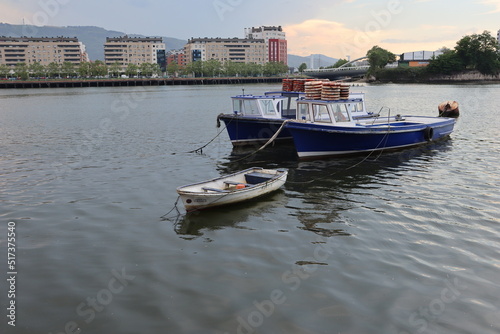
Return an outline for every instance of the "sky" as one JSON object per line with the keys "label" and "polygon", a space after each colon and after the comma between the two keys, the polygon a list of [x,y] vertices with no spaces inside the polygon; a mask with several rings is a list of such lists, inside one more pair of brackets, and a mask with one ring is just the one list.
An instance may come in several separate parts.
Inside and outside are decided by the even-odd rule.
{"label": "sky", "polygon": [[200,37],[244,37],[244,28],[263,26],[281,26],[285,32],[288,43],[288,53],[301,56],[313,54],[322,54],[335,58],[348,58],[353,59],[364,56],[369,49],[377,45],[396,54],[415,51],[434,51],[444,47],[453,48],[463,36],[488,31],[496,38],[500,25],[500,0],[287,0],[53,0],[0,0],[0,22],[14,24],[32,24],[40,26],[96,26],[129,34],[139,34],[147,36],[163,36],[185,39]]}

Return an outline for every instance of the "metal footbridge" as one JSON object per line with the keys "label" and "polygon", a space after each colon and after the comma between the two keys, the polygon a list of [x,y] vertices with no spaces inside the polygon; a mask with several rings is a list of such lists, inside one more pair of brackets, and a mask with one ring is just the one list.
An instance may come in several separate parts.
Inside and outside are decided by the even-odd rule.
{"label": "metal footbridge", "polygon": [[[306,75],[317,78],[324,78],[334,80],[346,77],[357,77],[364,76],[368,71],[370,67],[369,65],[364,65],[358,66],[352,65],[356,62],[361,60],[365,60],[368,58],[365,56],[353,60],[348,62],[337,68],[311,69],[307,69],[302,72]],[[389,64],[385,67],[397,67],[397,64]]]}

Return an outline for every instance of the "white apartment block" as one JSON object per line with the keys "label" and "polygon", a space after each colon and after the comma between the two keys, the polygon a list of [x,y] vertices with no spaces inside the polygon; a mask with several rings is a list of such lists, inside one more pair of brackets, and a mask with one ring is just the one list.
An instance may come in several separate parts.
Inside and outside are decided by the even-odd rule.
{"label": "white apartment block", "polygon": [[184,49],[186,56],[186,62],[189,63],[200,60],[205,61],[212,59],[216,59],[223,63],[229,61],[233,62],[248,63],[264,64],[267,62],[265,42],[261,39],[218,38],[193,38],[189,40]]}
{"label": "white apartment block", "polygon": [[139,65],[143,63],[148,63],[157,64],[157,54],[158,50],[165,50],[165,45],[163,42],[162,38],[148,37],[134,37],[122,36],[124,37],[107,38],[104,47],[105,61],[106,65],[110,65],[117,63],[123,67],[121,68],[126,68],[130,64]]}
{"label": "white apartment block", "polygon": [[67,62],[78,65],[82,62],[87,62],[88,58],[84,44],[79,42],[77,38],[72,38],[60,37],[52,38],[44,37],[40,38],[30,37],[0,37],[0,64],[4,64],[10,66],[14,66],[18,63],[23,63],[27,65],[38,63],[45,66],[51,63],[61,64]]}
{"label": "white apartment block", "polygon": [[259,27],[245,28],[245,38],[250,39],[263,39],[265,42],[266,48],[267,62],[282,62],[287,64],[287,48],[286,33],[283,31],[281,26],[261,26]]}

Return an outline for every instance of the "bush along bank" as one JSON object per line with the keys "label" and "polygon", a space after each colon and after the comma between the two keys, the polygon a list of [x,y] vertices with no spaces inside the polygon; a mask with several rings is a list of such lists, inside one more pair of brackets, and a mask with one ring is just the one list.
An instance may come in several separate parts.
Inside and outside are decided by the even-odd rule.
{"label": "bush along bank", "polygon": [[428,72],[425,67],[416,67],[414,68],[405,68],[381,69],[375,72],[372,77],[368,79],[369,82],[392,83],[459,83],[482,82],[500,82],[500,75],[485,75],[476,70],[471,70],[448,74],[433,74]]}

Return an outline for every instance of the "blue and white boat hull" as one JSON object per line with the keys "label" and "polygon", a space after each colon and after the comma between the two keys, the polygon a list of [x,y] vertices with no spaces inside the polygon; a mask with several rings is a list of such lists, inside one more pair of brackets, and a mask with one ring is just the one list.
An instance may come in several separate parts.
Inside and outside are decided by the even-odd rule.
{"label": "blue and white boat hull", "polygon": [[366,152],[405,148],[445,138],[454,130],[455,119],[447,118],[441,118],[436,121],[428,117],[408,116],[405,121],[386,124],[378,124],[352,127],[325,125],[296,121],[292,121],[286,124],[286,128],[291,134],[299,157],[304,159],[318,157],[346,155]]}
{"label": "blue and white boat hull", "polygon": [[[234,146],[255,144],[267,142],[280,128],[285,120],[283,119],[268,119],[257,117],[235,115],[225,114],[218,117],[224,122],[230,139]],[[291,135],[287,129],[283,129],[275,140],[284,141],[286,140],[291,141],[292,139]]]}

